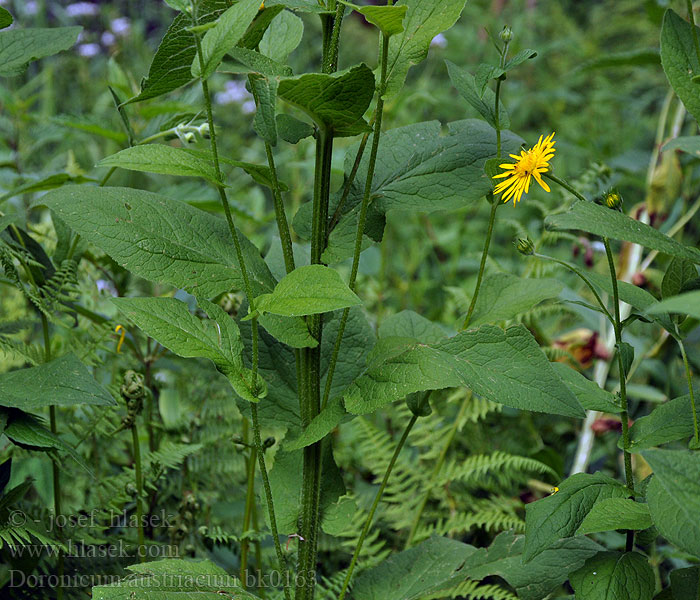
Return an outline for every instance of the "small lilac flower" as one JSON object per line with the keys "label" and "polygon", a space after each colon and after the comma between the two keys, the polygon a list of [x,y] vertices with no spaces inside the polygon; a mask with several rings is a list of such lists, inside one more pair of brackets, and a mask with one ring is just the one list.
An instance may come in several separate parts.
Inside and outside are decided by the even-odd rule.
{"label": "small lilac flower", "polygon": [[29,16],[37,14],[38,10],[38,3],[34,0],[28,0],[24,5],[24,13]]}
{"label": "small lilac flower", "polygon": [[127,36],[131,28],[131,24],[130,20],[126,17],[120,17],[115,19],[111,22],[110,27],[113,33],[118,36],[122,37]]}
{"label": "small lilac flower", "polygon": [[239,80],[228,80],[225,85],[225,90],[216,94],[215,97],[215,102],[220,105],[238,103],[244,103],[252,98],[252,95],[246,90],[245,83]]}
{"label": "small lilac flower", "polygon": [[86,57],[93,57],[101,53],[101,48],[99,44],[95,43],[86,43],[84,44],[80,44],[77,48],[79,55]]}
{"label": "small lilac flower", "polygon": [[101,43],[106,46],[111,46],[116,42],[116,38],[114,34],[113,33],[109,31],[105,31],[101,36]]}
{"label": "small lilac flower", "polygon": [[71,17],[77,17],[94,16],[99,14],[99,6],[90,2],[77,2],[66,6],[66,14]]}
{"label": "small lilac flower", "polygon": [[434,37],[431,42],[429,46],[443,49],[447,47],[448,43],[447,38],[441,33],[440,33]]}
{"label": "small lilac flower", "polygon": [[255,112],[256,112],[256,104],[254,100],[248,100],[241,105],[241,109],[244,114],[251,114]]}

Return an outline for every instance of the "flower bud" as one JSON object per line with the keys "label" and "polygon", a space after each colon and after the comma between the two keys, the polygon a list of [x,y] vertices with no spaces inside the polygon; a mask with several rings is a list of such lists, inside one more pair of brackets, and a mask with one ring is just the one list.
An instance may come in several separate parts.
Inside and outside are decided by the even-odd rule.
{"label": "flower bud", "polygon": [[528,256],[534,254],[535,249],[533,241],[529,237],[517,239],[516,247],[519,253],[523,255]]}
{"label": "flower bud", "polygon": [[512,41],[513,37],[513,33],[512,29],[508,26],[506,24],[502,30],[499,35],[500,39],[505,43],[508,43]]}
{"label": "flower bud", "polygon": [[613,189],[609,191],[604,195],[603,200],[604,204],[609,208],[615,210],[621,210],[623,202],[622,198],[618,191]]}

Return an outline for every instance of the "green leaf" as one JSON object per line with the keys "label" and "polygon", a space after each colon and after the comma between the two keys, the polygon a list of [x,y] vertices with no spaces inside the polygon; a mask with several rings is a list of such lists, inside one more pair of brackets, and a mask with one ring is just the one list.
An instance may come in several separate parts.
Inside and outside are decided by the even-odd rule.
{"label": "green leaf", "polygon": [[265,6],[271,6],[282,5],[291,10],[307,13],[326,13],[328,12],[326,8],[316,0],[268,0]]}
{"label": "green leaf", "polygon": [[250,80],[253,94],[255,98],[257,107],[256,115],[254,121],[254,128],[256,132],[264,141],[273,146],[277,145],[276,110],[277,89],[278,85],[277,80],[268,78],[258,75],[251,75]]}
{"label": "green leaf", "polygon": [[469,574],[463,572],[464,563],[476,551],[474,547],[455,540],[441,537],[433,537],[414,547],[399,553],[391,555],[377,566],[362,572],[356,579],[353,585],[353,597],[364,600],[416,600],[444,589],[454,582],[454,576],[465,577]]}
{"label": "green leaf", "polygon": [[452,27],[462,13],[467,0],[401,0],[396,6],[407,6],[407,12],[403,22],[404,30],[401,34],[394,35],[390,40],[388,59],[388,82],[385,95],[389,97],[397,94],[403,86],[409,69],[426,58],[432,39],[438,34]]}
{"label": "green leaf", "polygon": [[661,286],[662,298],[667,299],[672,296],[678,295],[683,289],[686,283],[690,282],[698,277],[698,272],[697,268],[692,262],[678,258],[673,258],[669,264],[663,278]]}
{"label": "green leaf", "polygon": [[[225,164],[240,168],[250,175],[253,180],[260,184],[269,188],[273,188],[271,169],[266,165],[260,165],[236,160],[219,156],[220,164]],[[205,160],[209,163],[213,164],[213,157],[211,152],[192,148],[181,148],[181,150],[201,160]],[[280,181],[279,183],[282,190],[287,192],[288,188],[285,183]]]}
{"label": "green leaf", "polygon": [[272,293],[259,296],[255,303],[256,310],[262,313],[271,313],[286,316],[301,316],[324,313],[361,304],[361,300],[354,294],[336,271],[323,265],[309,265],[298,268],[283,278],[275,287]]}
{"label": "green leaf", "polygon": [[656,407],[651,414],[636,420],[629,431],[630,437],[629,451],[634,452],[675,441],[688,438],[694,434],[693,417],[692,407],[689,394],[669,401]]}
{"label": "green leaf", "polygon": [[292,144],[297,144],[300,140],[313,135],[314,129],[311,125],[286,114],[278,114],[276,117],[278,133],[281,138]]}
{"label": "green leaf", "polygon": [[478,580],[491,576],[501,577],[513,587],[521,600],[541,600],[567,579],[568,573],[583,566],[585,560],[601,550],[600,546],[588,538],[582,537],[561,540],[529,562],[524,564],[522,560],[522,555],[525,544],[525,536],[515,535],[511,532],[501,532],[488,548],[481,548],[468,557],[463,568],[459,572],[456,582],[460,581],[467,577]]}
{"label": "green leaf", "polygon": [[13,18],[11,14],[4,8],[0,7],[0,30],[10,26],[13,22]]}
{"label": "green leaf", "polygon": [[[497,122],[495,108],[495,92],[488,88],[478,89],[474,76],[469,73],[466,69],[458,67],[450,61],[446,60],[449,76],[454,86],[469,104],[479,112],[490,125],[496,128]],[[503,105],[499,102],[498,124],[503,129],[507,129],[510,125],[509,116]]]}
{"label": "green leaf", "polygon": [[570,575],[570,582],[576,593],[576,598],[596,600],[618,600],[624,598],[633,598],[637,600],[651,600],[655,590],[655,578],[653,570],[644,556],[636,552],[601,552],[588,560],[583,567]]}
{"label": "green leaf", "polygon": [[652,526],[652,520],[647,505],[637,502],[632,499],[618,498],[607,498],[595,504],[585,518],[575,533],[581,535],[621,529],[638,530],[643,530]]}
{"label": "green leaf", "polygon": [[261,7],[257,15],[238,44],[238,46],[247,49],[253,50],[257,48],[261,42],[264,35],[273,21],[280,13],[284,11],[284,6],[279,5],[275,6]]}
{"label": "green leaf", "polygon": [[256,0],[240,0],[238,2],[223,12],[219,17],[215,26],[207,31],[201,42],[202,52],[202,63],[200,63],[199,57],[195,55],[192,62],[191,71],[192,76],[196,78],[201,77],[207,79],[213,75],[226,53],[237,45],[256,16],[261,4]]}
{"label": "green leaf", "polygon": [[528,311],[544,300],[557,297],[564,288],[562,283],[553,279],[524,279],[505,273],[499,273],[485,277],[469,326],[473,328],[485,323],[493,323],[511,319],[524,312]]}
{"label": "green leaf", "polygon": [[700,512],[700,453],[681,450],[645,450],[642,454],[654,471],[654,475],[647,489],[647,501],[652,518],[661,535],[683,550],[700,558],[700,522],[697,517]]}
{"label": "green leaf", "polygon": [[383,320],[378,330],[378,334],[379,338],[396,337],[412,338],[424,344],[435,344],[447,337],[447,332],[439,325],[430,321],[424,317],[410,310],[405,310],[393,315]]}
{"label": "green leaf", "polygon": [[243,366],[242,352],[244,348],[236,322],[217,305],[200,299],[200,305],[209,315],[210,319],[202,320],[190,313],[185,303],[173,298],[116,298],[111,301],[116,305],[117,309],[150,337],[177,355],[186,358],[207,358],[213,361],[219,371],[226,376],[237,394],[247,401],[256,402],[265,395],[265,382],[258,376],[257,390],[252,387],[252,373]]}
{"label": "green leaf", "polygon": [[686,259],[695,263],[700,263],[700,253],[698,249],[681,244],[650,226],[635,220],[620,212],[611,210],[606,207],[589,202],[577,201],[568,212],[547,217],[545,223],[548,228],[556,230],[580,230],[600,236],[635,243],[668,255]]}
{"label": "green leaf", "polygon": [[[258,52],[245,48],[237,47],[229,50],[229,55],[247,68],[241,69],[239,71],[260,73],[271,77],[284,76],[291,76],[293,73],[291,67],[277,62]],[[220,68],[220,71],[227,72],[228,68],[226,65]]]}
{"label": "green leaf", "polygon": [[[199,297],[212,297],[234,288],[243,289],[243,281],[231,240],[231,235],[225,221],[178,201],[152,193],[128,188],[105,188],[68,186],[49,192],[37,202],[48,206],[71,227],[86,239],[100,248],[121,265],[135,274],[150,280],[169,284],[189,291]],[[263,293],[271,290],[275,282],[257,249],[239,232],[245,258],[254,292]]]}
{"label": "green leaf", "polygon": [[365,17],[366,21],[378,27],[383,34],[388,37],[400,33],[404,31],[403,21],[407,11],[407,6],[403,5],[389,6],[359,6],[350,2],[339,0],[344,4]]}
{"label": "green leaf", "polygon": [[625,498],[631,495],[630,491],[623,485],[617,481],[600,473],[591,474],[579,473],[568,478],[559,485],[558,491],[526,506],[526,538],[523,556],[524,561],[529,561],[561,539],[574,536],[586,516],[596,503],[607,498]]}
{"label": "green leaf", "polygon": [[258,597],[247,592],[242,588],[238,579],[230,576],[220,567],[209,561],[193,561],[178,559],[167,559],[140,564],[134,564],[125,568],[132,573],[121,582],[92,587],[92,597],[96,600],[193,600],[221,600],[222,595],[243,600],[257,600]]}
{"label": "green leaf", "polygon": [[271,314],[266,314],[259,317],[260,324],[276,339],[281,342],[294,348],[310,348],[318,346],[318,341],[312,337],[305,321],[299,317],[287,317]]}
{"label": "green leaf", "polygon": [[516,408],[582,418],[585,412],[574,396],[559,379],[532,336],[522,325],[504,330],[486,324],[478,329],[464,331],[451,338],[432,344],[425,344],[409,338],[382,338],[370,354],[365,372],[350,387],[345,395],[346,408],[355,415],[373,412],[382,406],[414,392],[467,386],[481,397]]}
{"label": "green leaf", "polygon": [[40,179],[24,183],[11,189],[6,193],[0,197],[0,203],[8,199],[21,194],[27,194],[54,189],[68,183],[80,184],[95,181],[81,176],[74,177],[66,173],[59,173]]}
{"label": "green leaf", "polygon": [[37,417],[11,408],[7,425],[3,433],[16,444],[24,448],[32,450],[49,451],[55,450],[69,455],[92,476],[93,474],[80,455],[69,445],[43,425]]}
{"label": "green leaf", "polygon": [[183,12],[187,12],[191,9],[192,5],[189,0],[164,0],[167,5],[176,10]]}
{"label": "green leaf", "polygon": [[[163,37],[150,66],[148,76],[142,80],[140,93],[126,102],[126,104],[150,99],[170,92],[192,81],[191,67],[197,54],[195,36],[188,30],[192,25],[192,16],[186,12],[177,15]],[[198,24],[206,24],[215,21],[220,14],[230,6],[228,0],[198,0]]]}
{"label": "green leaf", "polygon": [[622,366],[624,374],[628,374],[634,359],[634,347],[626,342],[621,342],[618,344],[616,344],[616,351],[620,353],[622,360]]}
{"label": "green leaf", "polygon": [[63,406],[72,406],[78,404],[105,405],[117,405],[107,390],[97,383],[88,369],[74,354],[69,353],[50,362],[35,367],[22,369],[0,375],[0,405],[31,411],[52,405]]}
{"label": "green leaf", "polygon": [[334,131],[335,135],[355,134],[367,128],[367,124],[362,117],[369,106],[374,94],[375,85],[373,73],[364,63],[348,70],[330,75],[313,73],[290,78],[281,78],[278,89],[278,96],[308,114],[319,127]]}
{"label": "green leaf", "polygon": [[666,143],[662,148],[662,151],[678,150],[700,157],[700,135],[698,136],[684,136],[675,138]]}
{"label": "green leaf", "polygon": [[349,415],[344,407],[343,402],[341,397],[336,397],[329,401],[326,407],[308,424],[299,437],[285,443],[284,449],[289,452],[297,450],[315,443],[323,438],[340,424]]}
{"label": "green leaf", "polygon": [[700,319],[700,290],[688,292],[666,299],[660,302],[647,309],[648,314],[671,313],[675,313],[687,315]]}
{"label": "green leaf", "polygon": [[273,60],[279,63],[285,63],[290,53],[296,49],[302,40],[304,29],[304,25],[302,20],[291,12],[285,10],[275,17],[266,31],[259,45],[259,52]]}
{"label": "green leaf", "polygon": [[676,569],[670,572],[670,578],[671,584],[673,591],[673,600],[697,600],[700,596],[700,566],[696,566],[682,569]]}
{"label": "green leaf", "polygon": [[[668,9],[664,16],[661,34],[661,60],[663,68],[670,83],[676,93],[695,120],[700,122],[700,99],[697,84],[692,81],[693,76],[700,75],[700,66],[694,44],[692,25],[683,19],[672,10]],[[700,29],[696,28],[696,32],[699,36]]]}
{"label": "green leaf", "polygon": [[554,370],[576,397],[580,404],[587,410],[592,410],[610,413],[620,413],[622,409],[615,402],[613,394],[603,389],[594,381],[590,380],[578,371],[564,363],[554,362],[552,366]]}
{"label": "green leaf", "polygon": [[12,77],[23,73],[28,63],[46,57],[51,56],[72,47],[83,27],[76,26],[74,27],[14,29],[0,32],[0,76]]}
{"label": "green leaf", "polygon": [[215,184],[223,184],[218,179],[213,165],[210,161],[194,156],[187,150],[163,144],[147,144],[127,148],[115,154],[102,159],[97,166],[104,167],[117,167],[137,171],[182,176],[201,177]]}

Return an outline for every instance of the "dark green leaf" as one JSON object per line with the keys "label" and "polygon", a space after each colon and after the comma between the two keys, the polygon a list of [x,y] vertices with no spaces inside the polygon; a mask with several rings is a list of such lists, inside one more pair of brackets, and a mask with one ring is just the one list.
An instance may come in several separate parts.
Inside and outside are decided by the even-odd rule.
{"label": "dark green leaf", "polygon": [[580,535],[621,529],[642,530],[652,527],[652,520],[647,505],[637,502],[632,499],[620,498],[607,498],[595,504],[580,525],[576,533]]}
{"label": "dark green leaf", "polygon": [[700,157],[700,135],[696,136],[692,136],[678,137],[671,140],[662,147],[662,151],[679,150]]}
{"label": "dark green leaf", "polygon": [[655,578],[653,570],[644,556],[636,552],[621,553],[617,552],[601,552],[588,560],[583,567],[570,575],[570,582],[576,593],[576,598],[596,600],[618,600],[624,598],[633,598],[637,600],[651,600],[655,589]]}
{"label": "dark green leaf", "polygon": [[655,408],[652,413],[635,421],[629,431],[630,435],[630,443],[629,450],[635,452],[674,441],[689,438],[694,432],[692,407],[689,394],[659,405]]}
{"label": "dark green leaf", "polygon": [[615,403],[613,394],[603,389],[594,381],[588,379],[581,373],[564,363],[556,362],[551,364],[557,374],[577,398],[580,404],[587,410],[592,410],[611,413],[620,413],[622,408]]}
{"label": "dark green leaf", "polygon": [[439,325],[412,311],[406,310],[389,317],[382,321],[378,331],[379,338],[396,337],[412,338],[424,344],[436,344],[448,336],[447,332]]}
{"label": "dark green leaf", "polygon": [[589,202],[577,201],[568,212],[547,217],[545,223],[547,227],[557,230],[579,230],[601,236],[639,244],[648,248],[673,256],[686,259],[695,263],[700,263],[700,251],[695,248],[678,243],[673,239],[646,224],[639,222],[620,212],[611,210],[606,207]]}
{"label": "dark green leaf", "polygon": [[559,485],[558,491],[526,506],[526,538],[523,559],[529,561],[561,539],[574,536],[586,516],[596,503],[607,498],[626,498],[632,494],[623,484],[600,473],[591,474],[579,473],[568,478]]}
{"label": "dark green leaf", "polygon": [[40,409],[50,405],[71,406],[78,404],[107,405],[117,405],[107,390],[97,383],[87,368],[74,354],[70,353],[45,364],[30,368],[21,369],[0,375],[0,405],[30,411]]}
{"label": "dark green leaf", "polygon": [[368,23],[372,24],[379,28],[386,37],[404,32],[403,21],[408,8],[404,5],[388,6],[360,6],[344,0],[339,0],[344,4],[364,16]]}
{"label": "dark green leaf", "polygon": [[280,137],[291,144],[296,144],[301,140],[314,134],[314,128],[310,125],[291,116],[286,114],[278,114],[276,117],[277,125],[277,129]]}
{"label": "dark green leaf", "polygon": [[688,568],[672,570],[670,574],[670,579],[673,592],[673,600],[697,600],[700,596],[700,566],[694,566]]}
{"label": "dark green leaf", "polygon": [[620,376],[626,376],[629,372],[629,371],[634,359],[634,349],[631,345],[626,342],[621,342],[618,344],[616,344],[616,351],[620,353],[622,361],[623,374]]}
{"label": "dark green leaf", "polygon": [[10,26],[13,22],[13,18],[11,14],[4,8],[0,7],[0,30]]}
{"label": "dark green leaf", "polygon": [[[692,80],[693,76],[700,75],[700,66],[694,44],[692,26],[669,8],[664,16],[661,34],[661,61],[666,75],[674,90],[695,120],[700,122],[700,98],[697,85]],[[696,34],[700,35],[699,31],[696,27]]]}
{"label": "dark green leaf", "polygon": [[273,146],[277,144],[276,108],[277,90],[278,82],[274,79],[269,79],[260,75],[251,75],[250,80],[253,94],[255,98],[257,107],[256,115],[254,121],[254,128],[256,132],[264,141]]}
{"label": "dark green leaf", "polygon": [[459,67],[449,61],[446,61],[450,78],[453,84],[470,105],[477,110],[488,123],[494,127],[498,125],[503,129],[510,127],[510,123],[508,114],[500,102],[499,104],[499,113],[497,122],[495,110],[495,94],[491,89],[485,88],[482,90],[478,89],[474,76],[470,74],[467,70]]}
{"label": "dark green leaf", "polygon": [[647,309],[648,313],[654,315],[661,313],[676,313],[688,315],[700,319],[700,291],[693,291],[680,294],[654,305]]}
{"label": "dark green leaf", "polygon": [[698,272],[697,268],[692,262],[678,258],[673,258],[669,264],[662,280],[661,290],[663,299],[667,299],[680,293],[688,282],[692,281],[698,277]]}

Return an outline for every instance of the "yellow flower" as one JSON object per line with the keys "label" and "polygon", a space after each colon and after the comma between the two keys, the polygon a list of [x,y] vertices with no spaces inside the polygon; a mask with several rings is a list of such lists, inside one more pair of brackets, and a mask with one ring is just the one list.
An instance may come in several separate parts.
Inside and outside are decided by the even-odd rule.
{"label": "yellow flower", "polygon": [[510,154],[516,163],[506,163],[499,165],[505,172],[494,176],[493,179],[508,178],[497,184],[494,190],[495,194],[503,193],[503,201],[508,202],[512,197],[514,206],[521,200],[523,194],[527,194],[533,177],[544,190],[549,192],[550,188],[542,179],[541,174],[549,171],[549,160],[553,157],[555,152],[553,139],[554,132],[546,138],[540,137],[538,143],[528,151],[522,150],[520,155]]}

